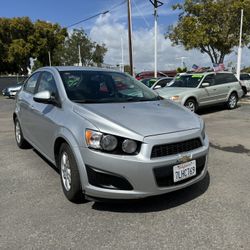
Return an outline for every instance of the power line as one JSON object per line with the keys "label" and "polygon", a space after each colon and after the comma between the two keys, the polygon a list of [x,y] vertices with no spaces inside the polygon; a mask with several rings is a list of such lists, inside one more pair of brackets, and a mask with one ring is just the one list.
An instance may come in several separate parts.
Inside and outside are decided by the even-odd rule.
{"label": "power line", "polygon": [[137,11],[139,14],[143,19],[147,27],[150,28],[150,25],[149,24],[140,10],[137,5],[135,0],[132,1],[137,10]]}
{"label": "power line", "polygon": [[81,20],[66,27],[67,28],[69,28],[76,25],[92,19],[101,15],[104,15],[110,12],[124,4],[127,0],[124,0],[118,4],[115,5],[110,8],[110,10],[103,11],[98,13],[86,18]]}

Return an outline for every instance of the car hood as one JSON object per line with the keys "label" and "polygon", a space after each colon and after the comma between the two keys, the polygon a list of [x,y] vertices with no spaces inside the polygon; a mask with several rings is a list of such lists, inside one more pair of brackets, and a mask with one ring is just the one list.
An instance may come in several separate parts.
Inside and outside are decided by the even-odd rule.
{"label": "car hood", "polygon": [[161,101],[127,103],[115,103],[93,104],[77,104],[73,107],[73,111],[88,120],[102,132],[123,136],[132,136],[139,135],[143,137],[171,133],[200,128],[200,120],[198,116],[189,111],[185,108],[168,100],[163,100]]}
{"label": "car hood", "polygon": [[171,87],[164,87],[166,88],[158,89],[157,90],[158,94],[163,97],[171,97],[175,95],[180,95],[194,90],[194,88],[187,88]]}

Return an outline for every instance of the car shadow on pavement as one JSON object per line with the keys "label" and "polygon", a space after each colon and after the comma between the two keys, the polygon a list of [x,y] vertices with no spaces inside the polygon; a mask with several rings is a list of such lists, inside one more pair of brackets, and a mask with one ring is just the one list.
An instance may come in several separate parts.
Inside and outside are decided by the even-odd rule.
{"label": "car shadow on pavement", "polygon": [[[220,104],[222,105],[213,106],[205,107],[201,109],[200,108],[197,112],[198,115],[205,115],[207,114],[219,112],[229,110],[224,106],[226,105]],[[240,105],[237,106],[240,107]]]}
{"label": "car shadow on pavement", "polygon": [[40,152],[33,148],[33,151],[44,161],[56,172],[59,174],[60,174],[59,169],[52,163],[43,156]]}
{"label": "car shadow on pavement", "polygon": [[209,186],[210,182],[210,176],[208,172],[203,180],[193,185],[183,189],[177,191],[162,195],[136,200],[130,200],[122,201],[124,200],[101,202],[95,202],[92,206],[93,209],[101,211],[117,212],[122,213],[142,213],[155,212],[159,211],[166,210],[176,207],[191,201],[204,194],[207,190]]}
{"label": "car shadow on pavement", "polygon": [[245,146],[240,144],[232,146],[223,146],[210,142],[210,146],[213,148],[217,149],[218,150],[229,152],[243,154],[245,153],[246,154],[249,156],[250,156],[250,149],[246,148]]}

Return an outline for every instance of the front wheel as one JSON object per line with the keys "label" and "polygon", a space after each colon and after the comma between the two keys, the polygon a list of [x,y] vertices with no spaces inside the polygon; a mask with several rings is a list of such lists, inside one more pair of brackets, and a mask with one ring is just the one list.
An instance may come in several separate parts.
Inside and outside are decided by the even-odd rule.
{"label": "front wheel", "polygon": [[197,108],[197,104],[195,100],[193,99],[189,99],[185,102],[184,106],[190,110],[190,111],[195,112],[196,112]]}
{"label": "front wheel", "polygon": [[19,148],[24,149],[29,148],[30,146],[30,144],[24,139],[22,131],[19,120],[16,117],[14,121],[15,136],[16,142]]}
{"label": "front wheel", "polygon": [[68,144],[64,143],[63,143],[60,148],[58,164],[59,164],[61,182],[63,190],[63,191],[68,200],[74,202],[81,200],[84,196],[82,192],[80,178],[78,169],[76,161],[73,153],[71,149]]}
{"label": "front wheel", "polygon": [[238,101],[238,97],[236,93],[232,93],[229,97],[227,103],[227,107],[230,109],[235,109],[237,106]]}

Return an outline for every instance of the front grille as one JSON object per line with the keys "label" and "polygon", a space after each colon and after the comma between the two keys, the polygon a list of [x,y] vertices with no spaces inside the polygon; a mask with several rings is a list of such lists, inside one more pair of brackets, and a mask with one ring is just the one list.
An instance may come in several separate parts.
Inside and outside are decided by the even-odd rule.
{"label": "front grille", "polygon": [[206,156],[202,156],[204,157],[197,158],[196,161],[196,175],[191,177],[175,183],[173,179],[173,167],[174,165],[165,166],[156,168],[153,170],[156,182],[159,187],[166,187],[179,185],[186,182],[190,181],[190,180],[195,178],[199,175],[200,175],[203,170],[205,166],[206,160]]}
{"label": "front grille", "polygon": [[154,146],[151,153],[151,158],[161,157],[166,156],[177,154],[188,151],[193,150],[202,146],[201,142],[199,138],[194,138],[196,139],[193,139],[181,142],[168,144],[158,145]]}

